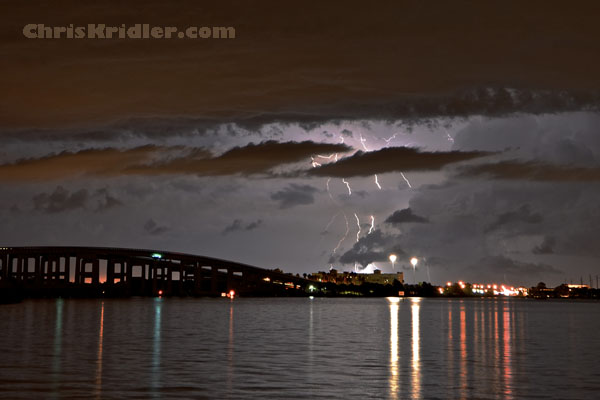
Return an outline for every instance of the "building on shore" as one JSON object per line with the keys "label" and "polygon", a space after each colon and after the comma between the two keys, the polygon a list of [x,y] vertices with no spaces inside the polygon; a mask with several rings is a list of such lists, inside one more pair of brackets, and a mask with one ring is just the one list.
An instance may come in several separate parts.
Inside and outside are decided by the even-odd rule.
{"label": "building on shore", "polygon": [[392,285],[396,279],[401,283],[404,283],[403,272],[391,273],[383,273],[377,269],[372,273],[342,272],[338,272],[335,268],[327,272],[320,271],[309,275],[309,279],[310,279],[320,282],[329,282],[337,284],[347,284],[360,285],[364,283],[369,283],[387,285]]}

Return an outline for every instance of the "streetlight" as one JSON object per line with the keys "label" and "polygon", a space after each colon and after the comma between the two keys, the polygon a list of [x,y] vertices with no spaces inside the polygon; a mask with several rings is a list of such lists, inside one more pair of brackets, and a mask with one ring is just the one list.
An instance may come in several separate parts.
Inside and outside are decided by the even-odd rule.
{"label": "streetlight", "polygon": [[416,257],[412,257],[410,260],[411,265],[412,263],[413,269],[413,278],[416,285],[416,277],[415,268],[418,262],[418,259]]}
{"label": "streetlight", "polygon": [[397,256],[394,254],[390,254],[389,259],[392,264],[392,268],[394,268],[394,264],[397,259]]}

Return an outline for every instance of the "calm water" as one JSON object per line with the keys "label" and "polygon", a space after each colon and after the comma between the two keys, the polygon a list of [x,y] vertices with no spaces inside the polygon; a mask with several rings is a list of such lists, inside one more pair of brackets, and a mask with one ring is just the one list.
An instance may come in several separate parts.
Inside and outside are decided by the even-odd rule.
{"label": "calm water", "polygon": [[413,398],[598,398],[600,387],[600,303],[587,302],[486,299],[320,299],[150,299],[117,300],[31,300],[20,304],[0,306],[1,335],[0,398],[191,398],[200,399],[297,398],[378,398],[400,399]]}

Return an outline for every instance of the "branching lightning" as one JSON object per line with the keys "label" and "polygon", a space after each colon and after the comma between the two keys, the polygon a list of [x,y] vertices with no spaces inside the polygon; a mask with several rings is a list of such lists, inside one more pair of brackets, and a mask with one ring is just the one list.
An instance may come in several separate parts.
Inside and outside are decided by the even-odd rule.
{"label": "branching lightning", "polygon": [[328,156],[321,155],[317,155],[317,157],[330,160],[333,156],[334,158],[334,154],[332,154]]}
{"label": "branching lightning", "polygon": [[344,212],[344,216],[346,227],[346,231],[344,235],[340,240],[335,248],[334,247],[333,254],[335,254],[345,239],[346,239],[349,232],[349,225],[347,217],[345,213]]}
{"label": "branching lightning", "polygon": [[454,138],[452,138],[452,137],[448,132],[448,131],[444,126],[445,132],[446,130],[446,134],[448,141],[449,141],[453,143],[454,143]]}
{"label": "branching lightning", "polygon": [[332,224],[340,213],[339,211],[338,213],[334,214],[326,226],[324,230],[326,232],[327,232]]}
{"label": "branching lightning", "polygon": [[344,179],[342,179],[342,181],[346,186],[347,187],[349,196],[353,195],[352,194],[352,192],[349,182],[348,182]]}
{"label": "branching lightning", "polygon": [[375,174],[374,177],[375,179],[375,183],[379,190],[383,189],[382,188],[380,184],[379,183],[377,174]]}
{"label": "branching lightning", "polygon": [[356,242],[360,241],[359,240],[360,234],[361,232],[360,221],[358,216],[355,212],[354,215],[356,219],[358,229],[356,237]]}
{"label": "branching lightning", "polygon": [[360,134],[360,140],[361,144],[363,147],[365,151],[369,151],[365,144],[366,140],[366,139],[363,138],[362,134]]}
{"label": "branching lightning", "polygon": [[412,189],[412,186],[409,181],[403,173],[404,172],[400,172],[400,173],[402,177],[408,185],[410,189],[411,187]]}
{"label": "branching lightning", "polygon": [[337,204],[333,197],[331,193],[329,184],[331,180],[331,178],[328,178],[326,182],[326,186],[327,192],[331,201],[336,205],[338,205]]}
{"label": "branching lightning", "polygon": [[391,143],[389,142],[396,138],[397,134],[394,134],[394,135],[387,139],[384,138],[383,140],[387,143],[385,144],[388,145]]}

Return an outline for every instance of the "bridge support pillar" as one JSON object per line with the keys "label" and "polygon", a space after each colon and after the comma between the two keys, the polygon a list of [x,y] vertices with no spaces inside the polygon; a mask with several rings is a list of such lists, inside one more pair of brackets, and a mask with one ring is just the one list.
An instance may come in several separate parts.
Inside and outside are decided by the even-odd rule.
{"label": "bridge support pillar", "polygon": [[227,289],[228,291],[233,289],[233,272],[234,272],[232,268],[228,268],[227,271]]}
{"label": "bridge support pillar", "polygon": [[201,291],[202,279],[203,279],[202,275],[201,266],[199,263],[196,263],[193,273],[194,273],[194,284],[195,294],[199,294]]}
{"label": "bridge support pillar", "polygon": [[211,292],[214,294],[218,294],[218,267],[214,266],[212,266],[212,268],[211,273],[212,271],[211,278]]}

